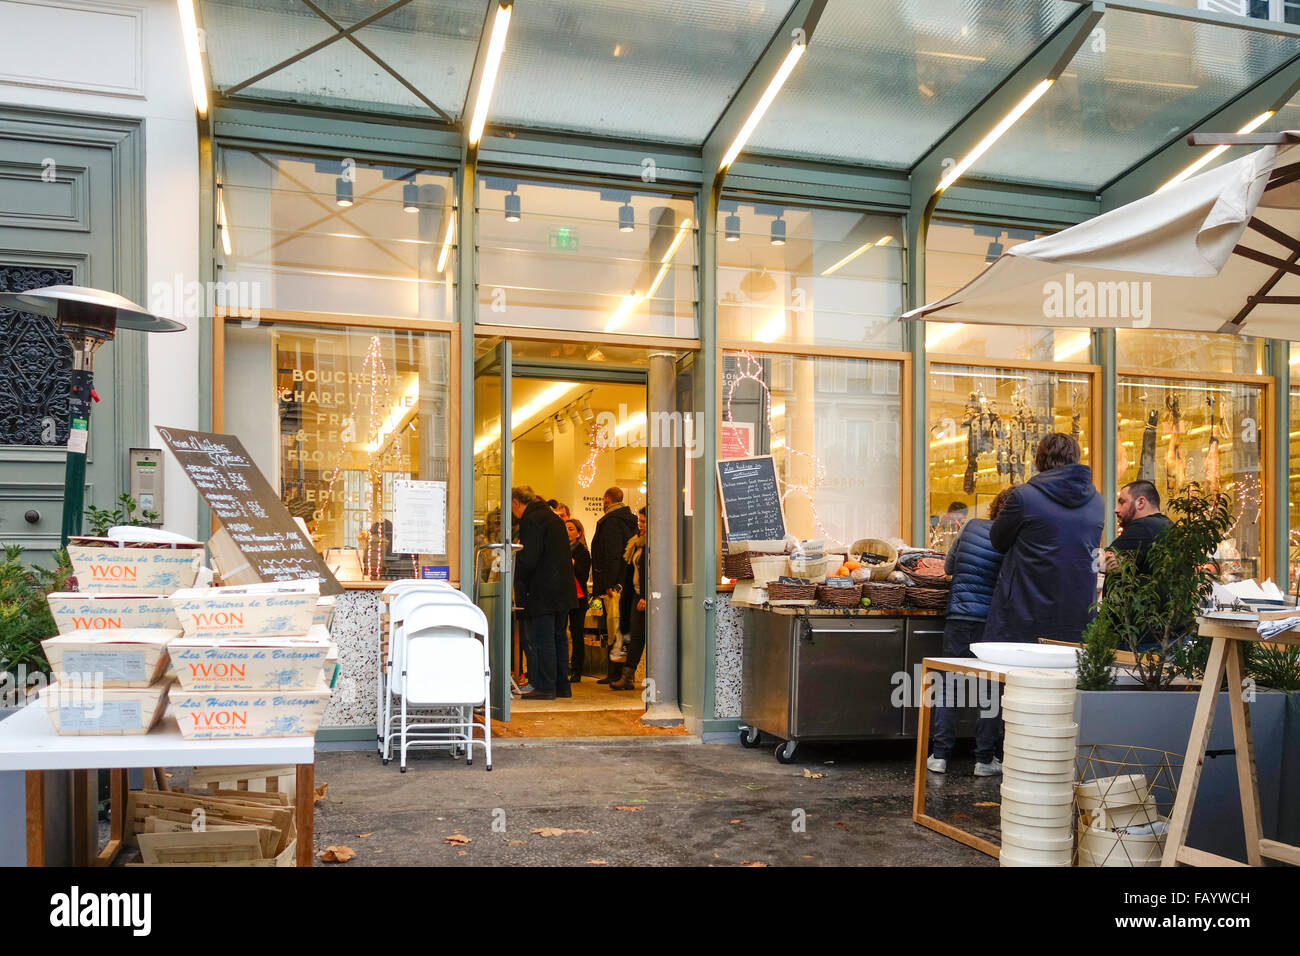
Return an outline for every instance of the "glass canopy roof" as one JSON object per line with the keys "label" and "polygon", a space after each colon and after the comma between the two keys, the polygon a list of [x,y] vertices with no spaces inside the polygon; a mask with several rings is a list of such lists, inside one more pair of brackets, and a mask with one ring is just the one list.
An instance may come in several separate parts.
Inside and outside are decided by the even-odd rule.
{"label": "glass canopy roof", "polygon": [[[1032,79],[1032,56],[1060,30],[1073,30],[1082,0],[828,0],[803,56],[749,140],[744,158],[770,157],[909,171],[948,133],[973,120],[972,112],[1005,81]],[[489,130],[546,131],[645,143],[700,147],[728,111],[747,78],[764,82],[756,70],[766,49],[785,46],[792,0],[517,0],[489,116]],[[1195,0],[1138,3],[1115,0],[1052,88],[972,166],[968,178],[1098,191],[1171,142],[1176,142],[1280,69],[1300,63],[1300,27],[1287,22],[1287,4],[1244,3],[1241,10],[1282,19],[1270,23],[1224,14],[1225,2],[1204,13]],[[461,123],[478,46],[497,0],[198,0],[216,103],[261,100],[378,116],[419,117],[444,126]]]}

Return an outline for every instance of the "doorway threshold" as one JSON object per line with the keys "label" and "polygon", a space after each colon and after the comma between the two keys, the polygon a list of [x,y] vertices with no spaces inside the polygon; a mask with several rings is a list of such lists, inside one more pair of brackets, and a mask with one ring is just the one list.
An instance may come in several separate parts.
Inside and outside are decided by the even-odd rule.
{"label": "doorway threshold", "polygon": [[647,746],[687,746],[702,745],[703,739],[700,735],[686,734],[631,736],[557,737],[532,737],[500,738],[494,733],[492,744],[494,749],[515,749],[542,746],[558,746],[571,745],[575,746],[624,747]]}

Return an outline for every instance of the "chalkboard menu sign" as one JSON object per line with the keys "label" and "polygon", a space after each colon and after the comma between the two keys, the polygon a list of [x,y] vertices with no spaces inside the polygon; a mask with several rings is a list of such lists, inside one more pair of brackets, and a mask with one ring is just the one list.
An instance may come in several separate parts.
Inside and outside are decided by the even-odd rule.
{"label": "chalkboard menu sign", "polygon": [[722,503],[724,525],[728,541],[757,540],[780,540],[786,535],[781,498],[772,455],[722,460],[717,461],[718,487]]}
{"label": "chalkboard menu sign", "polygon": [[159,427],[157,431],[225,530],[261,580],[268,582],[318,578],[321,594],[338,594],[343,590],[315,549],[309,538],[303,533],[237,438],[233,436]]}

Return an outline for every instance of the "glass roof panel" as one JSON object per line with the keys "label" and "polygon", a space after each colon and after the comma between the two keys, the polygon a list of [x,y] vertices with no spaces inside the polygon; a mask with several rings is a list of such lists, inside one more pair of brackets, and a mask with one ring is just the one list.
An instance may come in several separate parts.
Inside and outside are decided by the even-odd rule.
{"label": "glass roof panel", "polygon": [[1300,53],[1300,39],[1118,10],[1108,10],[1100,23],[1101,32],[1085,43],[1057,83],[972,167],[970,176],[1097,189],[1161,146],[1176,139],[1286,61]]}
{"label": "glass roof panel", "polygon": [[490,114],[491,123],[683,144],[701,144],[791,8],[794,0],[658,0],[650,5],[640,0],[533,0],[516,4]]}
{"label": "glass roof panel", "polygon": [[[483,0],[413,0],[356,31],[354,37],[453,119],[458,119],[465,101],[485,11]],[[202,8],[213,84],[220,92],[336,34],[336,30],[299,0],[265,3],[248,0],[203,0]],[[422,100],[344,37],[239,92],[243,95],[313,106],[437,116]],[[392,4],[351,0],[321,0],[316,5],[343,27],[351,26]]]}
{"label": "glass roof panel", "polygon": [[811,156],[822,159],[904,167],[912,165],[1042,43],[1078,6],[1063,0],[1004,0],[998,3],[952,3],[947,0],[900,0],[892,4],[830,2],[802,59],[750,139],[748,151],[791,157]]}

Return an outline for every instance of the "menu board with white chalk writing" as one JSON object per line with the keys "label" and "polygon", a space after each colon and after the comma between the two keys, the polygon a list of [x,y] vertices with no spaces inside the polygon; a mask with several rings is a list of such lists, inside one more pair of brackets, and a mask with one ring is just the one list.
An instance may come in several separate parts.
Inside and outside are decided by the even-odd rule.
{"label": "menu board with white chalk writing", "polygon": [[343,590],[318,553],[310,539],[304,534],[236,436],[158,427],[158,432],[217,519],[261,580],[268,582],[307,579],[319,579],[321,594],[338,594]]}
{"label": "menu board with white chalk writing", "polygon": [[783,539],[786,534],[781,497],[772,455],[717,461],[718,487],[722,503],[724,523],[728,541],[757,540],[771,541]]}

